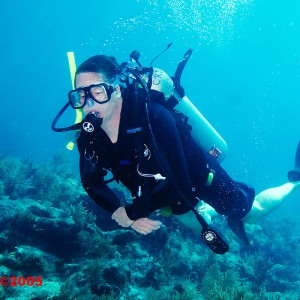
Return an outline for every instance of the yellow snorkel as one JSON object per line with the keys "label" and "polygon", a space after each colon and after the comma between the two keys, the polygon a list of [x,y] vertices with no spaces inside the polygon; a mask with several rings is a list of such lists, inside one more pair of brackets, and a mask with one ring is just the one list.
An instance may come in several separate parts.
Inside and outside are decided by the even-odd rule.
{"label": "yellow snorkel", "polygon": [[74,83],[76,70],[76,66],[74,52],[67,52],[68,61],[70,73],[72,87],[74,90]]}
{"label": "yellow snorkel", "polygon": [[[76,71],[76,66],[74,52],[67,52],[68,61],[70,73],[71,81],[72,85],[72,89],[74,89],[74,83]],[[80,109],[76,109],[75,111],[76,113],[75,124],[78,123],[80,123],[82,120],[82,110]],[[69,150],[73,150],[75,143],[74,141],[70,141],[66,146],[67,149]]]}

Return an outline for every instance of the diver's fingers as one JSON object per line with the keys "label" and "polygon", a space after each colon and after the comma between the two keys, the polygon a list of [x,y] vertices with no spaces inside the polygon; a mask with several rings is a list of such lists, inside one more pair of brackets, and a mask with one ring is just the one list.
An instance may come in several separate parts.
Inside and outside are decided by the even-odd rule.
{"label": "diver's fingers", "polygon": [[140,233],[145,235],[150,233],[155,230],[159,229],[162,223],[158,221],[151,220],[147,218],[141,218],[137,220],[131,225],[131,228]]}
{"label": "diver's fingers", "polygon": [[149,227],[147,228],[152,228],[154,230],[159,229],[162,224],[160,221],[150,220],[152,219],[147,218],[143,218],[143,219],[145,226]]}

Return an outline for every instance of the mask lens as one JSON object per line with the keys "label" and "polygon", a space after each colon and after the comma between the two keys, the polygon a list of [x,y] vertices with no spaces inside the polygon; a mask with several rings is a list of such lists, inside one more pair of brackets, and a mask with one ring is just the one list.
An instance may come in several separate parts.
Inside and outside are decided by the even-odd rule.
{"label": "mask lens", "polygon": [[83,108],[86,104],[86,102],[87,98],[91,98],[100,104],[105,103],[110,100],[112,92],[113,92],[113,87],[104,83],[93,85],[87,87],[79,88],[75,90],[70,91],[68,95],[69,97],[69,102],[74,109]]}
{"label": "mask lens", "polygon": [[82,108],[84,106],[85,98],[85,93],[83,89],[79,89],[69,92],[69,101],[72,107],[75,108]]}
{"label": "mask lens", "polygon": [[90,88],[90,92],[93,97],[96,101],[101,102],[108,100],[108,97],[107,92],[104,86],[102,85],[98,85]]}

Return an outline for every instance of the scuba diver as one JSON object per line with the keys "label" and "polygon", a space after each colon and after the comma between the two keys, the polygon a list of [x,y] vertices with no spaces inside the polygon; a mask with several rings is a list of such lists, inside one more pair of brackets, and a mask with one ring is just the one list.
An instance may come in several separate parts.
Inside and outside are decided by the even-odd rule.
{"label": "scuba diver", "polygon": [[[53,122],[52,129],[56,131],[77,130],[77,145],[80,156],[80,172],[82,185],[87,193],[99,206],[112,214],[112,219],[123,227],[129,227],[141,234],[148,234],[159,229],[162,223],[151,218],[151,213],[160,210],[163,215],[167,213],[174,215],[178,220],[201,236],[208,247],[217,254],[227,253],[229,247],[219,231],[210,225],[211,219],[218,215],[226,215],[230,227],[244,242],[249,243],[243,223],[257,223],[261,218],[275,209],[293,192],[300,188],[300,142],[297,150],[294,170],[288,172],[289,182],[277,187],[265,190],[257,195],[252,187],[232,179],[222,167],[217,159],[221,152],[215,146],[213,151],[205,151],[191,134],[199,128],[190,126],[189,118],[166,104],[166,100],[175,102],[174,95],[166,96],[166,92],[154,88],[157,79],[162,80],[165,75],[160,69],[142,68],[134,54],[131,61],[136,67],[124,63],[120,66],[113,56],[95,55],[83,62],[76,71],[74,83],[75,89],[68,92],[69,101],[62,109]],[[66,128],[55,128],[57,120],[70,104],[75,110],[83,110],[83,121]],[[130,192],[133,198],[126,204],[121,203],[119,198],[107,184],[114,180],[121,182]],[[177,76],[171,80],[177,94],[183,99],[184,93]]]}

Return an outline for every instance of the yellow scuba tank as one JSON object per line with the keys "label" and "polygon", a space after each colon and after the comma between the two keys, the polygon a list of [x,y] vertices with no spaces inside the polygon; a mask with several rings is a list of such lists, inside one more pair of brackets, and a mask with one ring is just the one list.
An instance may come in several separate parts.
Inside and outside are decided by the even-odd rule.
{"label": "yellow scuba tank", "polygon": [[[188,122],[192,127],[192,136],[196,142],[204,151],[208,153],[213,157],[220,163],[222,162],[225,157],[227,153],[228,147],[226,142],[207,120],[190,100],[187,96],[180,97],[179,93],[176,90],[173,81],[167,73],[162,70],[157,68],[153,68],[152,82],[151,89],[159,91],[163,93],[167,102],[173,95],[172,103],[171,107],[187,116],[188,118]],[[148,79],[145,74],[143,78],[147,81]]]}

